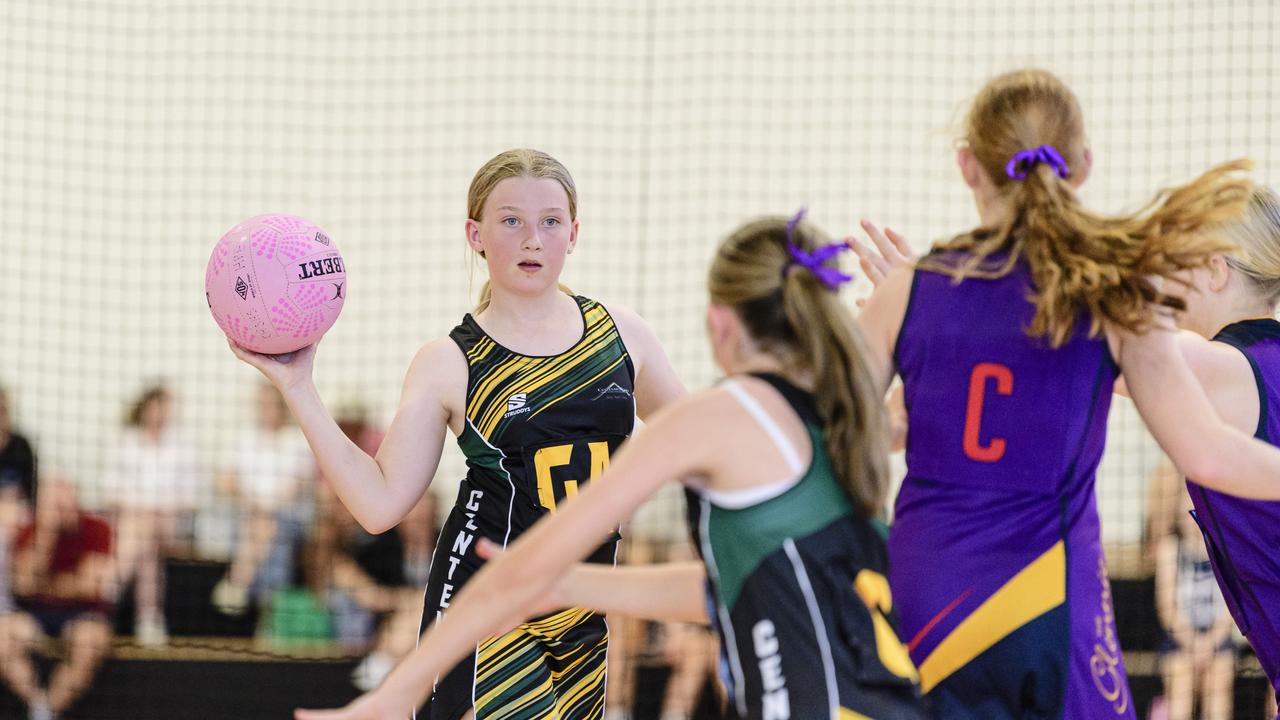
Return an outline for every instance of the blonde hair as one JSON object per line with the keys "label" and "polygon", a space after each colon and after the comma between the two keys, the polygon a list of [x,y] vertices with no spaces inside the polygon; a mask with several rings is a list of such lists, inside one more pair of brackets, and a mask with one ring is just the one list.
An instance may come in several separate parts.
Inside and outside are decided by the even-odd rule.
{"label": "blonde hair", "polygon": [[[733,232],[720,246],[710,268],[708,285],[711,302],[733,308],[754,340],[781,361],[788,372],[809,372],[818,391],[813,393],[824,427],[826,449],[838,478],[859,510],[869,517],[881,511],[888,485],[886,420],[866,359],[865,343],[848,310],[839,297],[808,270],[790,263],[786,218],[770,217],[750,222]],[[808,253],[829,240],[812,224],[801,221],[796,227],[790,241]]]}
{"label": "blonde hair", "polygon": [[1222,226],[1222,235],[1235,246],[1226,257],[1227,262],[1251,281],[1262,297],[1273,307],[1280,299],[1280,196],[1271,188],[1259,186],[1252,193],[1242,216]]}
{"label": "blonde hair", "polygon": [[1186,308],[1182,297],[1161,291],[1154,278],[1164,278],[1167,286],[1186,286],[1176,275],[1181,271],[1206,264],[1212,254],[1230,249],[1228,244],[1209,230],[1238,215],[1253,188],[1251,183],[1237,174],[1252,167],[1245,159],[1221,165],[1185,185],[1165,190],[1134,215],[1110,217],[1091,212],[1080,204],[1071,185],[1046,162],[1030,168],[1024,180],[1016,180],[1006,175],[1006,166],[1018,152],[1050,145],[1065,159],[1068,174],[1084,169],[1085,147],[1082,112],[1075,96],[1057,77],[1043,70],[1023,70],[995,77],[979,92],[968,115],[964,142],[1012,210],[996,227],[979,228],[938,244],[919,264],[919,269],[951,275],[958,282],[966,277],[1003,278],[1022,260],[1028,266],[1035,289],[1030,297],[1036,310],[1027,334],[1047,338],[1052,347],[1062,346],[1073,334],[1081,309],[1089,310],[1091,336],[1100,333],[1104,321],[1132,331],[1142,331],[1150,321],[1152,303],[1179,311]]}
{"label": "blonde hair", "polygon": [[[479,223],[486,203],[494,188],[505,179],[523,177],[556,180],[565,191],[568,198],[568,210],[571,221],[576,220],[577,198],[576,186],[567,169],[556,159],[544,152],[531,149],[512,149],[500,153],[492,158],[479,169],[471,181],[467,197],[467,217]],[[490,282],[486,279],[474,312],[479,313],[489,306],[492,295]],[[566,286],[560,285],[561,290],[569,294],[573,294]]]}
{"label": "blonde hair", "polygon": [[171,395],[166,386],[160,383],[155,383],[146,387],[128,409],[125,420],[126,427],[141,427],[146,408],[152,403],[163,400],[171,399]]}

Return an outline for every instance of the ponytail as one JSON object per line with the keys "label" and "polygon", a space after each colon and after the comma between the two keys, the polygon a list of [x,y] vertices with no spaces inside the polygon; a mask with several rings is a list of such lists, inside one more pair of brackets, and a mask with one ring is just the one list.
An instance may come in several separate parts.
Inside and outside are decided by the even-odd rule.
{"label": "ponytail", "polygon": [[958,282],[966,277],[1002,278],[1021,262],[1028,266],[1034,288],[1030,297],[1036,311],[1027,334],[1046,338],[1053,348],[1070,340],[1082,311],[1089,311],[1089,334],[1097,335],[1105,323],[1140,332],[1150,323],[1152,304],[1180,312],[1186,303],[1174,289],[1185,285],[1181,272],[1206,264],[1211,256],[1232,247],[1214,231],[1218,225],[1239,215],[1254,188],[1240,173],[1252,167],[1245,159],[1219,165],[1190,183],[1162,191],[1138,213],[1108,217],[1083,208],[1068,178],[1082,170],[1085,156],[1082,115],[1074,94],[1052,74],[1037,70],[1023,70],[994,78],[979,94],[969,114],[965,143],[1010,209],[997,226],[976,229],[939,244],[917,266],[922,270],[948,274]]}
{"label": "ponytail", "polygon": [[816,269],[795,264],[788,248],[789,241],[811,258],[826,239],[811,223],[799,222],[790,234],[786,218],[772,217],[751,222],[738,229],[723,242],[712,264],[709,279],[711,301],[734,308],[753,339],[778,358],[789,372],[811,374],[815,390],[813,395],[822,421],[827,452],[839,481],[862,514],[871,517],[882,509],[888,489],[887,428],[882,405],[866,361],[866,346],[847,308]]}
{"label": "ponytail", "polygon": [[[1240,160],[1218,166],[1188,184],[1162,191],[1139,214],[1106,218],[1082,207],[1070,186],[1042,164],[1009,194],[1013,211],[998,228],[973,230],[937,246],[918,266],[923,270],[946,273],[958,281],[966,277],[1003,277],[1021,260],[1029,267],[1034,288],[1029,298],[1036,308],[1028,335],[1047,338],[1051,347],[1059,347],[1071,338],[1081,309],[1089,312],[1089,334],[1097,335],[1105,322],[1132,331],[1141,331],[1150,323],[1152,303],[1178,311],[1186,309],[1181,295],[1161,290],[1155,278],[1162,278],[1166,287],[1186,287],[1179,273],[1206,264],[1213,254],[1229,251],[1232,245],[1211,232],[1215,226],[1239,215],[1252,189],[1251,183],[1237,174],[1252,167],[1248,161]],[[953,252],[965,259],[955,263]]]}

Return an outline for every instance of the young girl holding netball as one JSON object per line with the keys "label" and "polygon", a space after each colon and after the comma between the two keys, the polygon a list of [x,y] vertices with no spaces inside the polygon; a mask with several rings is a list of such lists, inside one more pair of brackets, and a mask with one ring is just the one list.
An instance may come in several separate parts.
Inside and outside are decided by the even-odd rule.
{"label": "young girl holding netball", "polygon": [[860,322],[869,339],[876,385],[884,390],[895,372],[902,376],[911,423],[907,447],[908,474],[897,501],[890,541],[891,587],[901,610],[903,631],[935,718],[1133,717],[1101,549],[1094,491],[1113,383],[1123,369],[1138,408],[1157,440],[1183,470],[1214,488],[1256,497],[1280,498],[1280,453],[1221,423],[1178,352],[1169,314],[1185,305],[1174,293],[1181,273],[1203,265],[1226,246],[1207,231],[1240,210],[1251,188],[1226,166],[1165,194],[1139,216],[1106,218],[1083,209],[1073,191],[1090,172],[1080,108],[1073,94],[1048,72],[1022,71],[995,78],[980,92],[969,114],[959,165],[981,213],[982,227],[937,246],[915,266],[892,270],[865,306]]}
{"label": "young girl holding netball", "polygon": [[[467,458],[468,472],[437,544],[425,598],[423,624],[434,627],[481,564],[474,549],[480,537],[508,544],[605,470],[612,455],[632,431],[635,415],[646,418],[685,392],[653,333],[635,313],[564,292],[557,280],[577,242],[576,189],[566,169],[552,157],[534,150],[512,150],[495,156],[477,172],[468,195],[467,243],[486,260],[490,276],[480,308],[445,337],[426,343],[409,367],[397,412],[375,459],[344,435],[322,403],[312,379],[315,346],[302,350],[288,364],[232,346],[237,356],[258,368],[280,389],[311,444],[322,471],[356,519],[371,532],[387,531],[405,517],[427,488],[438,466],[446,429],[452,431]],[[600,718],[603,710],[607,630],[602,617],[588,610],[570,608],[531,620],[511,632],[470,645],[471,657],[419,678],[422,693],[436,687],[426,715],[434,720],[456,720],[474,707],[475,716]],[[592,561],[612,565],[616,533],[596,532]]]}
{"label": "young girl holding netball", "polygon": [[[725,681],[735,715],[745,719],[921,718],[914,669],[895,631],[884,544],[870,519],[881,509],[887,486],[886,424],[858,332],[834,289],[849,278],[830,263],[843,244],[827,244],[819,231],[798,219],[769,218],[744,225],[722,244],[710,268],[708,332],[717,364],[730,377],[717,387],[677,402],[628,443],[598,482],[533,530],[481,572],[459,596],[447,620],[424,634],[420,647],[375,691],[340,711],[298,711],[300,720],[379,720],[402,717],[426,695],[429,679],[468,651],[473,643],[539,608],[570,603],[657,619],[706,621],[710,609],[720,634],[728,671]],[[689,492],[690,523],[698,538],[703,562],[617,569],[570,568],[667,481],[684,481]]]}

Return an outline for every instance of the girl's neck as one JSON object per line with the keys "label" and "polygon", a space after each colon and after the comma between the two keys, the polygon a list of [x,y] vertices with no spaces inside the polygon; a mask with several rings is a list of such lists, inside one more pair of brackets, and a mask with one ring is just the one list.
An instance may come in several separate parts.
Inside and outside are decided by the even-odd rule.
{"label": "girl's neck", "polygon": [[994,187],[985,184],[974,190],[974,199],[979,215],[981,226],[985,228],[993,228],[1002,224],[1010,211],[1008,199]]}
{"label": "girl's neck", "polygon": [[1227,326],[1236,323],[1249,320],[1272,318],[1275,314],[1275,307],[1264,299],[1239,294],[1211,324],[1212,333],[1210,339]]}
{"label": "girl's neck", "polygon": [[483,330],[501,345],[517,353],[535,356],[551,356],[567,351],[580,340],[585,329],[580,308],[576,300],[557,288],[536,296],[523,296],[494,292],[489,305],[474,317]]}
{"label": "girl's neck", "polygon": [[536,296],[513,295],[494,288],[489,305],[476,318],[492,324],[515,325],[526,328],[554,325],[562,320],[570,307],[576,315],[576,302],[556,286],[548,291]]}
{"label": "girl's neck", "polygon": [[729,375],[739,375],[765,373],[779,376],[785,378],[802,389],[808,389],[812,387],[812,378],[810,373],[804,372],[798,373],[788,367],[786,363],[769,353],[761,351],[755,351],[744,355],[733,362],[732,366],[726,369]]}

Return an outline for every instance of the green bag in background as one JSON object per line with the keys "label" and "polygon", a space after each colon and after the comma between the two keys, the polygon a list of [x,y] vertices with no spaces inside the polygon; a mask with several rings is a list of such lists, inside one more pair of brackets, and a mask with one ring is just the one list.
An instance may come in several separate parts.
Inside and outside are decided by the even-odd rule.
{"label": "green bag in background", "polygon": [[292,588],[277,591],[272,595],[269,615],[265,635],[271,642],[285,644],[315,642],[320,641],[325,642],[333,640],[334,635],[332,619],[329,612],[310,591],[304,588]]}

